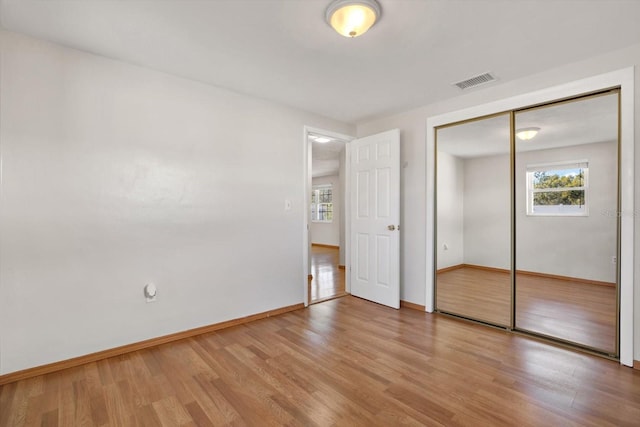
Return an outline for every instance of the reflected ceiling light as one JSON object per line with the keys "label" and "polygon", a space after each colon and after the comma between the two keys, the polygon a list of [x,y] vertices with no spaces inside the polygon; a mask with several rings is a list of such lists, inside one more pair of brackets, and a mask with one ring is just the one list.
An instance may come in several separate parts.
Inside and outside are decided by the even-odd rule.
{"label": "reflected ceiling light", "polygon": [[354,38],[363,34],[374,25],[381,15],[381,9],[379,3],[375,0],[334,0],[328,7],[326,11],[325,18],[328,24],[336,30],[340,34],[346,37]]}
{"label": "reflected ceiling light", "polygon": [[540,128],[538,127],[526,127],[528,128],[524,128],[518,129],[516,131],[516,135],[519,139],[524,141],[529,140],[530,140],[535,137],[540,130]]}
{"label": "reflected ceiling light", "polygon": [[311,134],[308,135],[308,136],[312,141],[321,143],[325,143],[333,141],[335,139],[326,136]]}

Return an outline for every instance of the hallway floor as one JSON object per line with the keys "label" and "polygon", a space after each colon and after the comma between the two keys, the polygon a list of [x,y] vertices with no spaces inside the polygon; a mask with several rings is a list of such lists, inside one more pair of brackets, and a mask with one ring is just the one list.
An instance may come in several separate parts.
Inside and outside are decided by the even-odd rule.
{"label": "hallway floor", "polygon": [[339,249],[336,247],[329,247],[316,245],[312,245],[311,266],[311,270],[312,280],[309,281],[309,293],[310,303],[314,303],[323,301],[345,295],[345,269],[339,268]]}

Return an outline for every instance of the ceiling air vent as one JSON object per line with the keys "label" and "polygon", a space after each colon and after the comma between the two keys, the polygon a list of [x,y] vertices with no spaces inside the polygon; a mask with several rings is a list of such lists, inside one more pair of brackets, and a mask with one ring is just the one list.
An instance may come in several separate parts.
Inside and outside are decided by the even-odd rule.
{"label": "ceiling air vent", "polygon": [[477,86],[491,82],[496,80],[496,76],[488,72],[487,73],[481,74],[462,81],[457,82],[451,84],[456,86],[462,90]]}

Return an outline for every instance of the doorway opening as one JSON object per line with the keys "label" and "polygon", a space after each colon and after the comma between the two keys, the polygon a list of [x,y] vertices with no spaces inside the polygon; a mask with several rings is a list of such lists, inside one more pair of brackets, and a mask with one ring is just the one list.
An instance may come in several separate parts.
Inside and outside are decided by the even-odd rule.
{"label": "doorway opening", "polygon": [[309,291],[309,304],[314,304],[347,295],[345,288],[345,267],[339,264],[339,256],[340,248],[335,246],[311,243],[311,272],[308,281]]}
{"label": "doorway opening", "polygon": [[306,251],[304,264],[307,280],[305,287],[305,301],[307,305],[325,301],[347,295],[349,291],[347,278],[348,238],[348,144],[352,137],[325,130],[305,127],[305,187],[306,193],[305,226],[306,230],[304,246]]}

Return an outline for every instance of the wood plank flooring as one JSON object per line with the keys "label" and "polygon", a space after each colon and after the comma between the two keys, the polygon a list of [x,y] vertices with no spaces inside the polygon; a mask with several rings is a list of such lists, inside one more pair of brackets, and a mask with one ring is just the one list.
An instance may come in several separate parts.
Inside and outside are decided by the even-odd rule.
{"label": "wood plank flooring", "polygon": [[506,327],[510,325],[511,307],[511,281],[509,273],[496,272],[468,267],[463,267],[437,274],[436,283],[436,307],[440,310]]}
{"label": "wood plank flooring", "polygon": [[637,426],[640,419],[640,373],[615,362],[553,346],[507,332],[443,316],[409,309],[395,310],[349,296],[301,310],[169,344],[6,385],[0,388],[0,426],[9,426],[281,426],[397,426]]}
{"label": "wood plank flooring", "polygon": [[309,303],[319,302],[339,296],[345,295],[345,270],[339,268],[339,248],[312,245],[311,250],[311,268],[313,277],[309,284]]}
{"label": "wood plank flooring", "polygon": [[519,328],[575,342],[614,354],[616,347],[616,319],[617,315],[616,298],[616,287],[585,283],[578,281],[568,281],[517,274],[516,307],[516,324]]}
{"label": "wood plank flooring", "polygon": [[[518,274],[516,278],[516,328],[538,333],[574,342],[609,353],[615,353],[616,341],[616,288],[597,284]],[[509,273],[490,271],[470,267],[469,266],[437,274],[437,307],[441,310],[499,325],[508,326],[510,322],[510,302],[511,294]]]}

